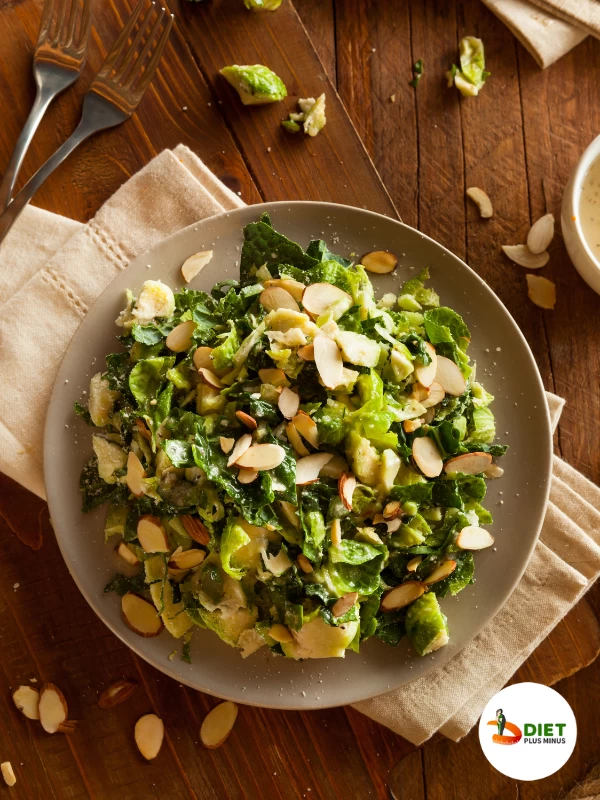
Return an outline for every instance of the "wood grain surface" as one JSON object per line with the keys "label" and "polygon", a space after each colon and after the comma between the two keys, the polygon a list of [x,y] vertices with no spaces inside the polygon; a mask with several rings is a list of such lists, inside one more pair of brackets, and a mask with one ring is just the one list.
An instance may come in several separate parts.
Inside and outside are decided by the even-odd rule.
{"label": "wood grain surface", "polygon": [[[568,398],[556,441],[557,452],[595,482],[600,482],[600,375],[599,298],[583,283],[568,260],[560,235],[554,239],[547,275],[558,284],[557,310],[545,313],[527,301],[524,272],[501,256],[500,244],[522,242],[532,220],[549,210],[559,217],[561,193],[578,156],[600,128],[600,43],[590,39],[543,73],[513,37],[478,0],[318,0],[286,0],[275,14],[251,15],[239,0],[169,1],[177,20],[159,71],[137,114],[127,124],[99,135],[81,147],[36,195],[35,204],[84,222],[131,175],[162,149],[185,142],[247,203],[289,198],[333,200],[401,217],[465,258],[506,303],[531,345],[546,387]],[[103,626],[83,600],[62,561],[44,503],[0,475],[0,761],[11,760],[17,774],[17,786],[0,790],[17,799],[78,798],[244,800],[263,798],[357,799],[389,797],[390,773],[397,796],[407,800],[483,800],[494,798],[557,798],[579,780],[600,749],[600,660],[600,591],[593,588],[531,656],[512,679],[554,683],[575,709],[580,737],[572,758],[555,776],[528,785],[502,777],[484,760],[475,733],[455,744],[438,735],[419,749],[350,708],[302,713],[242,708],[232,735],[223,748],[209,752],[199,745],[199,724],[215,700],[176,684],[137,658]],[[0,101],[4,110],[0,136],[0,171],[5,167],[34,95],[31,63],[43,0],[0,1]],[[31,147],[19,180],[21,185],[73,130],[80,111],[82,95],[133,5],[132,0],[96,0],[89,60],[81,81],[52,105]],[[32,680],[58,683],[79,726],[73,736],[49,735],[23,718],[10,701],[10,688]],[[290,96],[279,106],[244,109],[217,71],[222,65],[233,63],[267,63],[285,80]],[[492,77],[478,99],[465,101],[445,87],[443,74],[455,58],[458,40],[467,33],[483,36]],[[297,96],[327,92],[328,125],[316,139],[286,136],[278,126]],[[153,709],[163,717],[168,735],[156,761],[145,764],[132,744],[135,719]],[[96,703],[99,692],[123,676],[139,683],[134,697],[114,710],[102,711]],[[497,210],[493,221],[483,223],[464,193],[473,184],[486,188]],[[416,91],[409,84],[412,62],[423,57],[426,71]]]}

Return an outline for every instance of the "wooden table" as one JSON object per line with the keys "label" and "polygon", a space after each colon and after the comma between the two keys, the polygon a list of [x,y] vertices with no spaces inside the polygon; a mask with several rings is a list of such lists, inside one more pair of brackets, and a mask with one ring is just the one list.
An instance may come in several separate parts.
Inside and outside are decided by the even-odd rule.
{"label": "wooden table", "polygon": [[[168,0],[177,21],[158,76],[133,120],[88,142],[47,182],[35,199],[40,206],[85,222],[125,180],[163,149],[184,141],[248,203],[286,198],[332,200],[402,217],[467,260],[506,304],[530,342],[546,387],[568,398],[555,445],[565,459],[596,482],[600,481],[599,298],[578,278],[557,235],[546,274],[557,283],[558,301],[555,312],[543,312],[527,301],[524,271],[504,260],[499,245],[523,241],[531,221],[550,210],[558,217],[562,189],[582,150],[600,129],[600,42],[589,39],[544,73],[478,0],[444,1],[310,0],[286,0],[275,14],[251,15],[238,0],[216,0],[199,4]],[[437,736],[420,750],[349,708],[305,713],[242,709],[234,732],[224,748],[208,752],[198,745],[199,722],[215,700],[179,686],[138,659],[98,621],[73,584],[58,551],[44,504],[5,478],[0,478],[0,760],[11,760],[19,775],[13,798],[204,798],[386,798],[389,773],[396,763],[405,800],[468,798],[556,798],[581,778],[600,745],[600,714],[591,699],[600,697],[600,591],[592,590],[520,669],[514,679],[555,682],[576,711],[580,740],[569,763],[553,777],[528,785],[502,777],[485,761],[473,732],[457,745]],[[5,165],[32,101],[31,59],[43,0],[0,1],[2,56],[0,67],[0,168]],[[268,63],[284,80],[292,97],[327,93],[328,127],[315,139],[286,136],[278,126],[287,104],[245,110],[216,72],[223,65],[233,63]],[[90,56],[83,80],[52,106],[30,151],[21,178],[26,180],[73,129],[80,110],[80,97],[133,4],[132,0],[97,0]],[[74,736],[49,736],[20,716],[10,701],[9,688],[32,678],[54,681],[67,692],[72,715],[81,721]],[[463,100],[445,88],[443,77],[465,33],[483,37],[492,77],[478,99]],[[143,764],[132,742],[135,718],[152,708],[165,719],[166,745],[157,761]],[[125,674],[141,684],[134,698],[114,711],[102,712],[96,704],[98,691]],[[468,186],[484,186],[496,207],[493,222],[483,224],[464,194]],[[408,85],[413,61],[424,58],[425,75],[416,91]]]}

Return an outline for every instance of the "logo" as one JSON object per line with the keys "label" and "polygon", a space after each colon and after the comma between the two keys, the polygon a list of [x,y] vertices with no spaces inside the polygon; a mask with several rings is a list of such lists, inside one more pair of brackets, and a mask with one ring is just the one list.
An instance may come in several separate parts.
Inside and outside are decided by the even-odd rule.
{"label": "logo", "polygon": [[559,693],[549,687],[535,683],[520,683],[505,688],[491,699],[484,710],[479,723],[479,736],[482,749],[489,762],[501,773],[516,780],[539,780],[555,773],[567,762],[575,746],[577,735],[576,719],[568,703]]}

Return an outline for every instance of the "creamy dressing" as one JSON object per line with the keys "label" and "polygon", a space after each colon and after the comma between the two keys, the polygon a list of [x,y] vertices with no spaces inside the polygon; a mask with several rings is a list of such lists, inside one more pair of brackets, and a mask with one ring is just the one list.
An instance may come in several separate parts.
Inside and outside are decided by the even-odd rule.
{"label": "creamy dressing", "polygon": [[579,219],[584,237],[595,258],[600,262],[600,159],[597,159],[591,166],[584,179],[579,201]]}

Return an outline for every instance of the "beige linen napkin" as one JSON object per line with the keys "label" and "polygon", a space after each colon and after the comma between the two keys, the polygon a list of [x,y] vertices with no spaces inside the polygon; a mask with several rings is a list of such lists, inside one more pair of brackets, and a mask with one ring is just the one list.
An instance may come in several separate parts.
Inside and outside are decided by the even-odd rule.
{"label": "beige linen napkin", "polygon": [[[44,416],[56,371],[68,342],[97,296],[128,263],[170,234],[202,218],[243,205],[242,201],[223,186],[187,148],[180,146],[173,151],[165,151],[127,182],[85,226],[34,208],[28,208],[0,248],[0,359],[8,378],[0,392],[0,469],[39,495],[44,496],[41,446]],[[600,556],[600,490],[559,459],[555,458],[550,503],[539,542],[524,577],[506,605],[481,634],[449,663],[409,687],[360,704],[355,707],[418,745],[438,730],[457,741],[472,727],[489,698],[499,690],[523,661],[562,618],[599,574]],[[551,394],[547,395],[554,424],[558,421],[563,401]]]}

